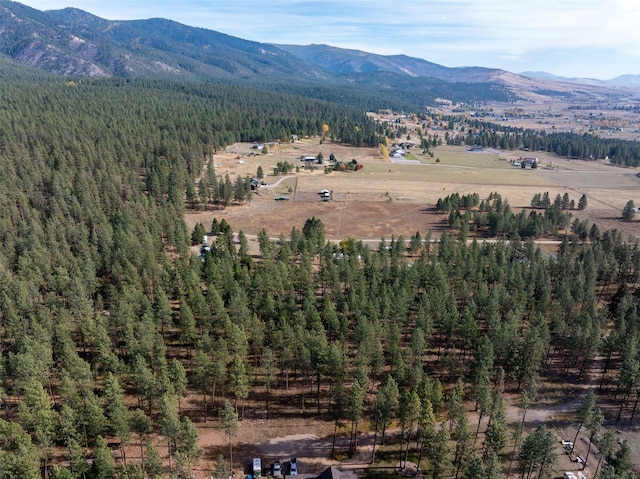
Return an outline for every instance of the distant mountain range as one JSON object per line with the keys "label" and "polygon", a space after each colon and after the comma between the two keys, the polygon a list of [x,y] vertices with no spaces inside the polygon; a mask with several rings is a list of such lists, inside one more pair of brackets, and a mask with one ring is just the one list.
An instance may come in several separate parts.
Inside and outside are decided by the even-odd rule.
{"label": "distant mountain range", "polygon": [[345,49],[324,45],[313,44],[308,46],[288,45],[276,45],[279,49],[284,50],[311,64],[322,67],[334,73],[371,73],[383,71],[414,77],[431,77],[450,82],[484,82],[497,80],[507,72],[501,70],[477,67],[449,68],[424,60],[403,55],[384,56],[356,50]]}
{"label": "distant mountain range", "polygon": [[[314,44],[305,46],[277,44],[278,48],[286,51],[314,65],[323,67],[334,73],[369,73],[383,71],[416,77],[432,77],[451,82],[468,82],[505,81],[510,75],[504,70],[479,67],[447,67],[424,60],[404,55],[383,56],[356,50],[344,49],[327,45]],[[544,72],[522,72],[518,76],[561,82],[607,85],[631,85],[640,84],[640,75],[624,75],[611,80],[604,81],[592,79],[563,77]]]}
{"label": "distant mountain range", "polygon": [[619,77],[609,83],[560,78],[538,73],[516,74],[501,70],[478,67],[450,68],[403,55],[386,56],[323,45],[296,46],[258,43],[201,28],[190,27],[170,20],[157,18],[145,20],[120,21],[106,20],[76,8],[68,8],[43,12],[13,1],[0,0],[0,75],[8,76],[27,71],[78,77],[158,78],[195,81],[247,81],[264,84],[271,82],[320,84],[324,87],[365,87],[388,91],[427,91],[430,98],[456,96],[474,98],[490,97],[540,99],[555,95],[585,97],[619,95],[621,86],[636,86],[640,84],[639,76]]}
{"label": "distant mountain range", "polygon": [[601,80],[590,78],[581,78],[557,76],[546,72],[536,71],[519,72],[520,75],[535,78],[561,82],[576,83],[580,84],[597,85],[624,86],[631,87],[640,86],[640,75],[623,75],[607,80]]}

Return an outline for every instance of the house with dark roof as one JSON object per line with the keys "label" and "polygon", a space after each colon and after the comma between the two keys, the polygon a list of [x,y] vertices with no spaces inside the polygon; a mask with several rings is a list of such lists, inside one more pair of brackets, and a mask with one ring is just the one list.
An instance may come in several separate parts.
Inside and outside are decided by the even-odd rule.
{"label": "house with dark roof", "polygon": [[295,477],[298,479],[357,479],[357,476],[355,470],[341,470],[334,466],[330,466],[318,475],[308,474],[299,474]]}
{"label": "house with dark roof", "polygon": [[357,476],[355,470],[341,470],[334,466],[332,466],[324,470],[320,475],[318,475],[316,479],[356,479]]}

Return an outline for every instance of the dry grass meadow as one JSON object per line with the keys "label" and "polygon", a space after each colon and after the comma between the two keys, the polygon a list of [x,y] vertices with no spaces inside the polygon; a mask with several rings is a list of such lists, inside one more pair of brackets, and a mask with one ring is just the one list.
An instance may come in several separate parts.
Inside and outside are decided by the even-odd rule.
{"label": "dry grass meadow", "polygon": [[[630,198],[640,205],[640,179],[635,170],[612,166],[604,161],[569,160],[537,152],[541,167],[535,170],[513,167],[511,162],[532,153],[489,150],[470,152],[464,147],[441,146],[433,149],[433,157],[412,149],[412,163],[398,163],[383,158],[375,148],[355,148],[339,144],[321,143],[317,140],[305,140],[291,144],[283,144],[264,155],[252,148],[252,144],[234,144],[213,157],[217,175],[255,175],[259,164],[267,175],[265,181],[269,186],[261,188],[248,204],[221,209],[189,212],[186,219],[190,229],[199,221],[208,227],[214,217],[226,220],[235,231],[243,230],[249,237],[265,229],[270,236],[288,235],[293,227],[301,228],[308,217],[316,216],[324,222],[328,239],[337,241],[346,237],[375,240],[402,235],[406,238],[418,231],[438,235],[444,219],[433,210],[437,200],[455,192],[462,194],[477,193],[483,198],[496,191],[507,199],[513,209],[527,207],[535,193],[548,191],[552,198],[566,193],[577,202],[582,194],[586,194],[589,206],[584,212],[573,212],[601,225],[601,229],[618,228],[631,235],[640,236],[640,228],[636,222],[624,222],[619,219],[622,208]],[[286,161],[302,167],[299,156],[315,156],[321,152],[326,161],[332,153],[338,160],[347,161],[354,159],[363,164],[363,170],[325,173],[321,165],[310,171],[303,169],[286,177],[273,175],[273,169],[278,161]],[[323,202],[318,194],[321,189],[331,190],[333,196],[331,202]],[[274,201],[277,196],[288,195],[289,201]]]}

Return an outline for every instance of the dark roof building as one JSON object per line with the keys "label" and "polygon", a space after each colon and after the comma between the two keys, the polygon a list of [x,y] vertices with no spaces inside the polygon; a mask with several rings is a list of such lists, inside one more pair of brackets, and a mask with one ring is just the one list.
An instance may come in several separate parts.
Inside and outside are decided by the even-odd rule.
{"label": "dark roof building", "polygon": [[331,466],[324,471],[319,475],[318,475],[316,479],[356,479],[356,472],[353,470],[341,470],[334,466]]}
{"label": "dark roof building", "polygon": [[298,474],[296,479],[357,479],[357,476],[355,470],[341,470],[334,466],[331,466],[318,475],[308,474]]}

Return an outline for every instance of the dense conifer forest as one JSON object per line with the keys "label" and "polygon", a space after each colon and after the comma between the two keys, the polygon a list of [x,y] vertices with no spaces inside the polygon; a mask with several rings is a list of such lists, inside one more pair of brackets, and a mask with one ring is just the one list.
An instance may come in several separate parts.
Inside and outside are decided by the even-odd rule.
{"label": "dense conifer forest", "polygon": [[[327,243],[322,222],[314,217],[281,241],[271,242],[266,231],[259,235],[260,258],[248,255],[246,235],[216,221],[197,230],[214,234],[215,242],[202,259],[189,248],[192,236],[183,219],[186,200],[211,153],[235,141],[285,140],[292,134],[317,136],[328,123],[337,140],[357,145],[378,145],[380,128],[359,111],[333,103],[230,86],[145,81],[105,80],[0,84],[0,402],[0,469],[2,478],[94,478],[187,477],[203,453],[198,447],[198,424],[214,422],[232,434],[237,418],[261,415],[269,420],[274,402],[295,387],[300,401],[286,401],[289,414],[351,424],[351,450],[358,448],[359,423],[368,420],[382,439],[391,423],[400,428],[399,447],[435,479],[454,475],[467,478],[502,477],[501,465],[511,460],[518,471],[546,478],[553,472],[553,437],[544,426],[512,441],[505,415],[505,393],[516,394],[524,411],[538,398],[540,382],[552,373],[583,383],[596,357],[606,361],[599,394],[616,408],[605,420],[589,394],[579,417],[603,453],[602,478],[633,478],[628,445],[609,441],[618,420],[634,423],[640,392],[638,285],[640,278],[640,250],[617,231],[595,232],[587,238],[565,238],[557,256],[543,255],[532,242],[465,243],[446,233],[436,242],[428,234],[382,241],[374,252],[356,239]],[[201,396],[199,410],[183,410],[181,400],[188,394]],[[474,403],[479,415],[478,424],[468,424],[466,404]],[[135,461],[125,454],[126,444],[141,448]],[[265,404],[246,406],[259,390]]]}

